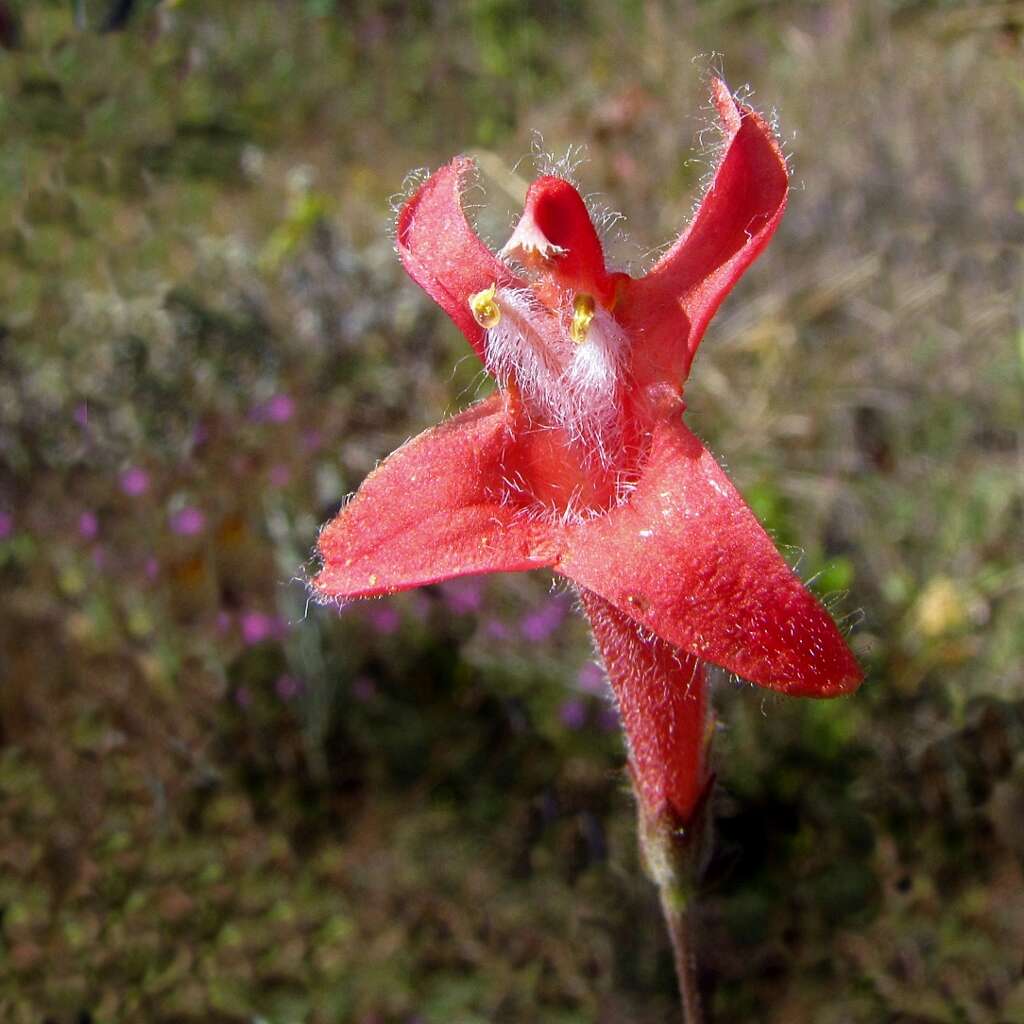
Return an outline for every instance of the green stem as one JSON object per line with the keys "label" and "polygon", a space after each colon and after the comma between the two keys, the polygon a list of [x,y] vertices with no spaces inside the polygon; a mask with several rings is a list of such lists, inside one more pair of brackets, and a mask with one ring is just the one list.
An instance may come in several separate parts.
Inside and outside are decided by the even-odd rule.
{"label": "green stem", "polygon": [[684,1024],[702,1024],[704,1017],[700,1004],[695,947],[692,932],[692,918],[710,840],[711,779],[703,795],[684,821],[672,808],[665,806],[653,811],[644,808],[637,796],[639,844],[645,871],[657,887],[664,919],[671,941]]}
{"label": "green stem", "polygon": [[700,1003],[695,955],[690,926],[690,916],[687,909],[687,904],[670,885],[662,885],[659,889],[661,906],[672,945],[678,986],[683,1014],[682,1018],[683,1024],[702,1024],[704,1019]]}

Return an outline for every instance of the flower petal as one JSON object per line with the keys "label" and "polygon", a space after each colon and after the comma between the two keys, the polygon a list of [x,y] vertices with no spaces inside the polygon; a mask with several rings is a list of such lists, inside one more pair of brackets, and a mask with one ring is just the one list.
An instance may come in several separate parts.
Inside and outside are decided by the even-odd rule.
{"label": "flower petal", "polygon": [[583,198],[571,183],[553,176],[546,175],[536,179],[529,187],[523,213],[510,239],[501,250],[502,255],[511,255],[534,267],[563,288],[571,291],[596,295],[603,305],[609,308],[615,304],[617,283],[627,275],[607,273],[602,244]]}
{"label": "flower petal", "polygon": [[714,459],[681,421],[665,418],[656,424],[647,461],[629,502],[600,518],[570,528],[556,570],[602,597],[665,640],[702,659],[720,665],[753,682],[788,694],[827,697],[854,690],[863,676],[830,616],[800,582]]}
{"label": "flower petal", "polygon": [[769,241],[784,212],[788,191],[788,169],[772,127],[752,109],[736,104],[723,80],[712,81],[712,94],[726,137],[724,156],[691,224],[645,277],[626,283],[620,320],[646,335],[642,357],[650,364],[637,366],[640,380],[662,377],[676,382],[684,378],[710,319],[738,279]]}
{"label": "flower petal", "polygon": [[317,547],[324,566],[311,583],[316,594],[326,600],[371,597],[474,573],[526,570],[553,564],[557,553],[544,524],[517,519],[515,510],[499,500],[505,449],[508,442],[506,409],[501,395],[495,395],[406,443],[369,475],[353,499],[321,533]]}
{"label": "flower petal", "polygon": [[582,589],[580,595],[612,686],[629,745],[630,760],[638,795],[648,815],[657,818],[668,806],[676,823],[687,824],[711,781],[707,757],[711,737],[707,680],[702,662],[655,636],[645,635],[640,625],[593,592]]}
{"label": "flower petal", "polygon": [[458,157],[430,177],[405,204],[399,213],[396,239],[398,254],[407,272],[453,320],[482,360],[484,331],[474,319],[469,307],[469,297],[494,285],[522,285],[510,269],[496,257],[480,239],[467,221],[462,205],[462,195],[467,179],[474,171],[473,161],[465,157]]}

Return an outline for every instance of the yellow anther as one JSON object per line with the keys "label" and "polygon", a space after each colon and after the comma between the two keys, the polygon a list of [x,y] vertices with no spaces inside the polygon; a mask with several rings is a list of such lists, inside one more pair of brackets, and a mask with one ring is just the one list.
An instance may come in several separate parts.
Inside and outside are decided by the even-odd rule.
{"label": "yellow anther", "polygon": [[573,303],[573,315],[570,330],[570,338],[577,344],[583,343],[586,339],[590,325],[595,315],[595,302],[593,296],[583,293],[575,295]]}
{"label": "yellow anther", "polygon": [[501,318],[501,308],[495,300],[496,284],[492,284],[489,288],[471,295],[469,299],[469,306],[476,322],[485,329],[493,328],[498,324]]}

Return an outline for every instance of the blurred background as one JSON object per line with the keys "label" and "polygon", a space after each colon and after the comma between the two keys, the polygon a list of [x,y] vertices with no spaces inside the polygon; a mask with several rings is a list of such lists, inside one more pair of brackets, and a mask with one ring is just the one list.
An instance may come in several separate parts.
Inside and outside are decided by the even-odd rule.
{"label": "blurred background", "polygon": [[615,262],[635,271],[687,221],[716,153],[706,79],[715,70],[777,122],[793,167],[793,196],[779,234],[714,320],[688,384],[689,422],[721,459],[782,548],[842,621],[869,677],[858,696],[834,702],[788,700],[719,680],[717,841],[699,914],[702,985],[715,1022],[1024,1022],[1024,204],[1024,2],[440,1],[4,2],[0,11],[0,1019],[21,1024],[133,1021],[642,1024],[673,1019],[675,980],[653,890],[641,875],[617,721],[571,595],[542,574],[471,579],[337,612],[309,605],[303,584],[318,526],[391,448],[489,389],[458,331],[400,271],[388,232],[407,172],[472,151],[490,182],[480,222],[491,243],[503,242],[538,151],[582,146],[581,186],[624,215],[608,244]]}

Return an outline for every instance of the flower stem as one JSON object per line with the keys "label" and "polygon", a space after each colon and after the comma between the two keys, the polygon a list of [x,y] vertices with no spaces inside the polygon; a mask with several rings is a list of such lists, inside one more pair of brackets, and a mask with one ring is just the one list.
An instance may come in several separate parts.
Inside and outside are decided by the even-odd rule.
{"label": "flower stem", "polygon": [[638,822],[639,844],[645,871],[657,887],[662,911],[671,942],[684,1024],[703,1024],[704,1018],[700,1002],[692,918],[698,896],[700,879],[709,853],[711,823],[711,805],[710,800],[712,777],[696,806],[691,809],[687,824],[683,825],[677,812],[666,806],[653,813],[638,802]]}
{"label": "flower stem", "polygon": [[663,885],[659,889],[661,906],[673,949],[675,968],[682,1009],[682,1024],[702,1024],[703,1020],[698,987],[696,957],[692,939],[688,909],[686,901],[681,900],[671,886]]}

